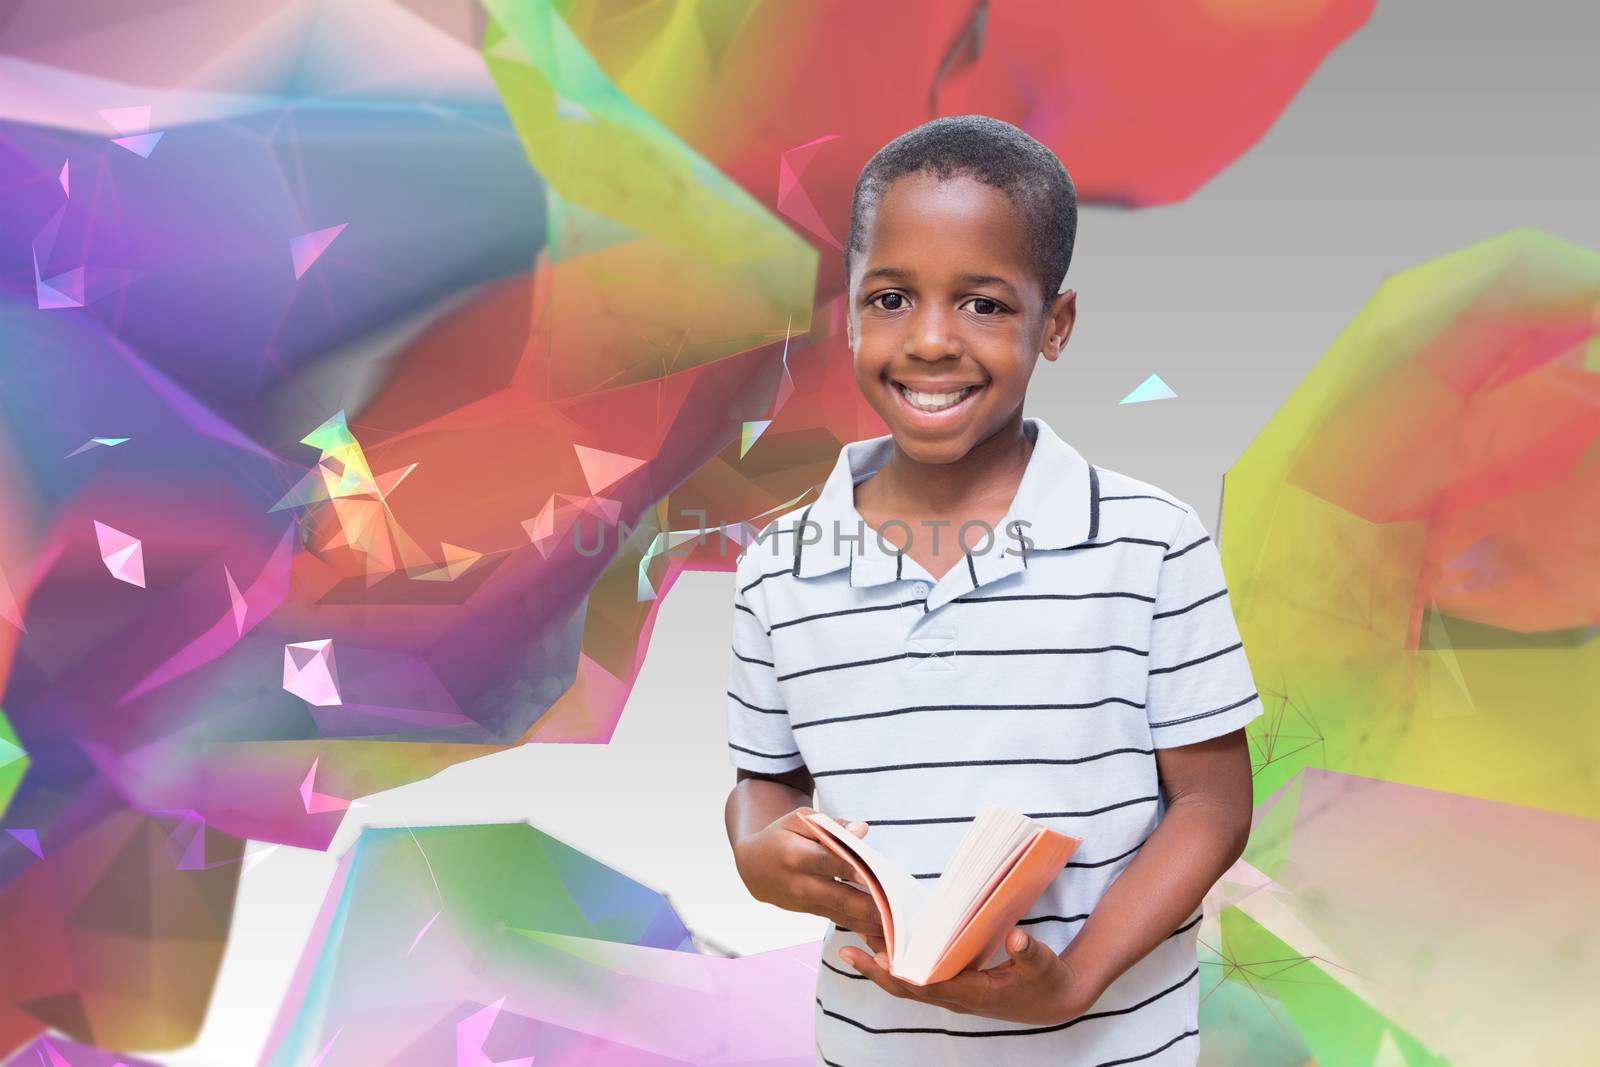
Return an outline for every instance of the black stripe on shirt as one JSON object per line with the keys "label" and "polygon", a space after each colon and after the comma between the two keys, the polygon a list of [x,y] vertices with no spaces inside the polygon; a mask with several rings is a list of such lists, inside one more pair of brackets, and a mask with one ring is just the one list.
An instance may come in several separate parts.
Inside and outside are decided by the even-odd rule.
{"label": "black stripe on shirt", "polygon": [[1144,1053],[1112,1060],[1103,1061],[1091,1067],[1114,1067],[1146,1059],[1156,1055],[1186,1038],[1198,1036],[1200,1032],[1196,1029],[1182,1032],[1154,1049]]}
{"label": "black stripe on shirt", "polygon": [[808,504],[795,529],[796,539],[791,575],[798,578],[801,565],[801,551],[803,544],[803,537],[807,524],[809,513],[815,505],[815,500],[812,504]]}
{"label": "black stripe on shirt", "polygon": [[1142,841],[1123,853],[1098,861],[1079,861],[1073,860],[1066,863],[1064,868],[1091,868],[1105,866],[1123,859],[1139,850],[1145,842]]}
{"label": "black stripe on shirt", "polygon": [[726,695],[750,710],[765,714],[787,715],[787,708],[768,708],[762,707],[752,704],[740,697],[732,691],[728,690]]}
{"label": "black stripe on shirt", "polygon": [[[1119,651],[1147,657],[1150,651],[1123,645],[1063,648],[983,649],[953,649],[941,652],[921,652],[911,651],[863,660],[821,665],[777,676],[778,682],[817,673],[875,665],[905,659],[948,658],[954,656],[1056,655],[1091,654]],[[1177,666],[1166,670],[1177,670]]]}
{"label": "black stripe on shirt", "polygon": [[854,661],[838,664],[820,666],[776,676],[778,682],[814,673],[871,665],[904,659],[914,655],[911,653],[899,653],[867,660]]}
{"label": "black stripe on shirt", "polygon": [[1225,588],[1201,598],[1193,603],[1181,608],[1170,611],[1154,613],[1151,619],[1158,619],[1170,617],[1182,614],[1227,594],[1227,589]]}
{"label": "black stripe on shirt", "polygon": [[1182,548],[1164,555],[1163,560],[1170,560],[1178,557],[1190,551],[1200,545],[1210,540],[1209,535],[1205,535]]}
{"label": "black stripe on shirt", "polygon": [[[981,1031],[959,1030],[937,1027],[873,1027],[827,1008],[817,996],[816,1001],[823,1014],[869,1033],[879,1034],[906,1033],[938,1034],[949,1036],[982,1038],[1033,1035],[1060,1031],[1090,1020],[1130,1014],[1180,989],[1198,977],[1199,969],[1197,965],[1187,977],[1139,1002],[1127,1007],[1083,1014],[1063,1023],[1034,1027],[1024,1027]],[[1178,1038],[1166,1044],[1173,1044]]]}
{"label": "black stripe on shirt", "polygon": [[1098,469],[1092,464],[1087,464],[1090,484],[1090,521],[1086,540],[1094,542],[1098,533],[1100,522],[1100,491]]}
{"label": "black stripe on shirt", "polygon": [[[825,957],[820,960],[823,967],[847,978],[863,980],[870,980],[867,975],[854,971],[847,971],[828,962]],[[837,927],[835,929],[846,930],[849,928]]]}
{"label": "black stripe on shirt", "polygon": [[1072,916],[1063,916],[1049,915],[1025,917],[1019,919],[1016,925],[1036,924],[1042,922],[1076,922],[1085,921],[1089,916],[1088,912]]}
{"label": "black stripe on shirt", "polygon": [[1147,494],[1128,494],[1124,495],[1110,495],[1099,497],[1101,501],[1147,499],[1156,500],[1181,511],[1186,510],[1183,506],[1165,497]]}
{"label": "black stripe on shirt", "polygon": [[1197,924],[1202,920],[1203,916],[1203,911],[1196,913],[1194,917],[1186,922],[1183,926],[1179,927],[1170,937],[1183,933]]}
{"label": "black stripe on shirt", "polygon": [[852,614],[896,609],[921,603],[918,598],[863,607],[849,608],[812,614],[773,624],[772,631],[806,622],[824,618],[843,616]]}
{"label": "black stripe on shirt", "polygon": [[773,662],[743,655],[735,648],[731,649],[734,657],[744,662],[763,666],[772,667],[776,666]]}
{"label": "black stripe on shirt", "polygon": [[[1081,861],[1073,860],[1065,863],[1063,869],[1077,868],[1086,869],[1106,866],[1126,858],[1139,850],[1148,839],[1149,836],[1121,854],[1097,861]],[[942,876],[942,872],[937,872],[916,873],[911,876],[917,879],[936,879]]]}
{"label": "black stripe on shirt", "polygon": [[1151,668],[1147,671],[1150,675],[1173,672],[1213,659],[1217,657],[1242,648],[1242,641],[1196,658],[1167,667]]}
{"label": "black stripe on shirt", "polygon": [[1091,549],[1109,546],[1120,543],[1127,543],[1161,547],[1164,550],[1170,549],[1171,545],[1166,541],[1129,536],[1121,536],[1102,541],[1087,540],[1071,547],[1068,551],[1075,552],[1082,549]]}
{"label": "black stripe on shirt", "polygon": [[1223,713],[1246,704],[1258,698],[1258,692],[1254,692],[1249,696],[1219,708],[1176,719],[1149,723],[1151,729],[1157,729],[1185,723]]}
{"label": "black stripe on shirt", "polygon": [[1165,551],[1171,548],[1170,543],[1160,540],[1129,536],[1121,536],[1102,541],[1094,541],[1087,539],[1082,542],[1062,548],[1055,549],[1041,547],[1037,545],[1032,546],[1032,552],[1076,552],[1083,550],[1107,547],[1121,543],[1127,543],[1159,547]]}
{"label": "black stripe on shirt", "polygon": [[[1100,808],[1076,811],[1041,812],[1025,813],[1025,817],[1037,820],[1055,818],[1086,817],[1142,803],[1156,802],[1160,798],[1156,795],[1122,800]],[[871,826],[947,824],[952,823],[972,822],[977,815],[936,817],[900,819],[857,818]]]}
{"label": "black stripe on shirt", "polygon": [[770,759],[785,759],[801,755],[798,751],[774,754],[762,752],[748,748],[729,742],[729,747],[738,751],[744,753],[761,758]]}
{"label": "black stripe on shirt", "polygon": [[1022,600],[1070,600],[1104,598],[1128,598],[1154,604],[1156,598],[1145,594],[1119,591],[1106,591],[1104,592],[1075,593],[1069,594],[1051,593],[1010,594],[987,596],[969,596],[965,595],[960,598],[963,604]]}
{"label": "black stripe on shirt", "polygon": [[739,589],[740,594],[746,593],[767,579],[791,574],[790,570],[786,570],[765,573],[746,585]]}
{"label": "black stripe on shirt", "polygon": [[1120,697],[1108,697],[1097,700],[1080,703],[996,704],[968,704],[914,705],[880,711],[857,713],[794,723],[791,728],[796,730],[810,727],[928,711],[965,710],[1068,710],[1089,709],[1112,703],[1121,703],[1137,710],[1145,710],[1145,704]]}
{"label": "black stripe on shirt", "polygon": [[1004,758],[949,761],[935,761],[834,769],[813,772],[814,778],[836,775],[855,774],[867,774],[901,770],[983,766],[1020,765],[1068,765],[1085,763],[1119,754],[1154,755],[1155,749],[1121,747],[1085,756],[1065,758]]}

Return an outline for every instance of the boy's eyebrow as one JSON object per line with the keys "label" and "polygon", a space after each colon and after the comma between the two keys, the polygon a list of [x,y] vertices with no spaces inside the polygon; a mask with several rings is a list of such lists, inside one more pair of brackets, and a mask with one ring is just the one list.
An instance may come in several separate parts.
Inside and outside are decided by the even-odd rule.
{"label": "boy's eyebrow", "polygon": [[1003,288],[1013,293],[1017,292],[1010,283],[1000,276],[967,273],[959,276],[957,280],[970,285],[992,285]]}
{"label": "boy's eyebrow", "polygon": [[[995,275],[971,273],[964,273],[957,276],[956,281],[969,285],[994,285],[1005,289],[1014,294],[1017,290],[1005,279]],[[904,268],[881,266],[867,271],[862,278],[863,282],[875,278],[883,278],[899,280],[910,279],[914,273]]]}

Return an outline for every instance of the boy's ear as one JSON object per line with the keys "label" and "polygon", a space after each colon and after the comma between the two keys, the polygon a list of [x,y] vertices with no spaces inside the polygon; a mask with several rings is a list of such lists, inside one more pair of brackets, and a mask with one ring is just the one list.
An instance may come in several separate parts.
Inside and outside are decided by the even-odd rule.
{"label": "boy's ear", "polygon": [[1046,317],[1046,328],[1043,340],[1043,351],[1047,358],[1054,359],[1060,354],[1066,344],[1075,323],[1076,313],[1076,292],[1072,289],[1065,289],[1051,304]]}

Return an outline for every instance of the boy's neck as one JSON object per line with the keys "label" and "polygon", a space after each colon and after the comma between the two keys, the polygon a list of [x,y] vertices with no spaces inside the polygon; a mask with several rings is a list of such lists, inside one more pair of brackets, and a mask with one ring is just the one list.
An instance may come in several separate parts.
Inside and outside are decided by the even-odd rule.
{"label": "boy's neck", "polygon": [[1023,418],[1020,413],[989,437],[977,444],[958,461],[942,464],[920,463],[906,456],[896,443],[889,459],[870,479],[877,483],[877,498],[897,511],[903,509],[935,516],[952,516],[967,511],[974,503],[995,494],[1010,502],[1034,448],[1023,428]]}

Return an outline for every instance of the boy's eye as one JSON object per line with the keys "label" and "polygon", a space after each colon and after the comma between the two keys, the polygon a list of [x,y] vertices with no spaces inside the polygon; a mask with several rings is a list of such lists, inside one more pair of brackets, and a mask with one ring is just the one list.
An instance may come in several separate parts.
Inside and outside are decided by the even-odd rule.
{"label": "boy's eye", "polygon": [[[870,305],[878,306],[886,310],[900,310],[904,305],[904,298],[902,294],[893,291],[883,293],[869,301]],[[1005,309],[995,300],[983,297],[977,297],[968,302],[974,306],[974,311],[983,316],[995,315]],[[890,299],[897,301],[894,305],[881,304],[878,302]]]}

